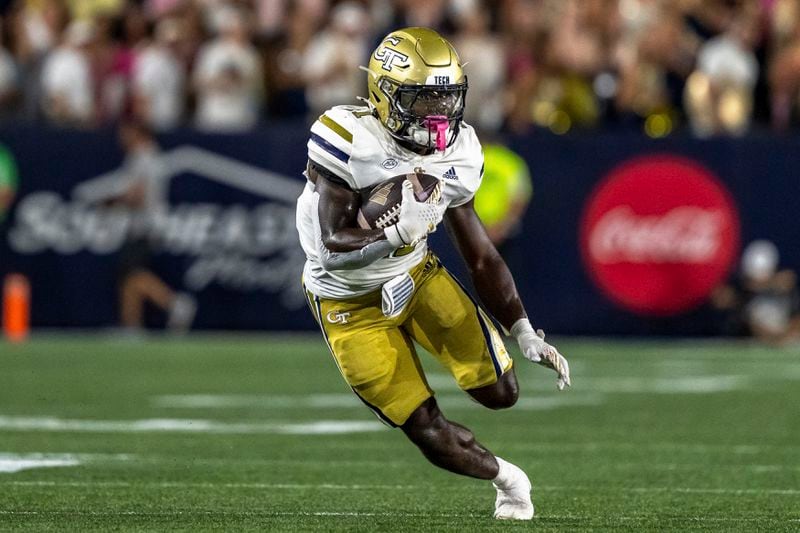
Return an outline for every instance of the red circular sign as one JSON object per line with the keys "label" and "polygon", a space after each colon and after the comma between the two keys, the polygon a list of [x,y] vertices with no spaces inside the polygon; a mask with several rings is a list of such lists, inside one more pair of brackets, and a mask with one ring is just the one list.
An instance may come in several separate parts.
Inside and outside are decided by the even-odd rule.
{"label": "red circular sign", "polygon": [[686,158],[665,155],[640,157],[617,166],[595,190],[584,210],[580,238],[584,263],[595,282],[607,296],[625,308],[641,314],[670,315],[691,309],[703,302],[728,273],[736,260],[739,248],[739,220],[737,211],[729,193],[708,169]]}

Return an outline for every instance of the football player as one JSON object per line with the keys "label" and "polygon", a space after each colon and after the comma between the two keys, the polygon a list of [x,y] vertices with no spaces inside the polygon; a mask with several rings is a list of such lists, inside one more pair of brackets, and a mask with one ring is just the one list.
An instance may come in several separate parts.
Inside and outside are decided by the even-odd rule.
{"label": "football player", "polygon": [[[433,464],[456,473],[492,481],[497,492],[494,515],[498,519],[530,519],[534,515],[529,478],[520,468],[494,455],[477,441],[469,429],[444,417],[424,376],[412,340],[426,349],[448,369],[461,389],[490,410],[512,407],[518,398],[518,387],[511,359],[490,316],[516,339],[525,358],[556,370],[558,389],[571,384],[567,361],[531,326],[508,268],[492,244],[473,209],[473,197],[481,182],[483,166],[481,146],[473,129],[462,120],[468,82],[454,47],[437,33],[427,28],[405,28],[386,35],[372,55],[367,68],[369,94],[364,106],[337,106],[327,111],[312,125],[308,149],[307,183],[297,206],[297,226],[307,259],[303,279],[310,307],[341,373],[353,392],[387,424],[400,428]],[[377,229],[365,229],[357,221],[361,198],[359,192],[400,174],[423,172],[442,179],[438,202],[418,202],[408,180],[402,186],[402,198],[396,223]],[[442,219],[469,269],[474,286],[486,310],[474,301],[427,247],[426,237]]]}

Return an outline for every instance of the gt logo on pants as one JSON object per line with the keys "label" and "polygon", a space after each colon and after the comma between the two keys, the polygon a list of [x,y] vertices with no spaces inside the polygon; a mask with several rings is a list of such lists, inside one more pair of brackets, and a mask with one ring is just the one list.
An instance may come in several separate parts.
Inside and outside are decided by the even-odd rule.
{"label": "gt logo on pants", "polygon": [[345,312],[331,311],[327,313],[326,317],[329,323],[335,324],[338,323],[344,324],[349,323],[347,319],[351,316],[351,312]]}

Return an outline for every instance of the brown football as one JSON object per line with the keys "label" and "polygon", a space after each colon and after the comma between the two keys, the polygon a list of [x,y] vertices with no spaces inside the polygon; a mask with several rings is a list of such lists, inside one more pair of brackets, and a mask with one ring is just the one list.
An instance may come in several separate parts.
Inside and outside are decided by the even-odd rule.
{"label": "brown football", "polygon": [[399,175],[361,191],[361,205],[357,217],[358,226],[365,229],[377,229],[387,227],[397,222],[402,198],[402,183],[407,179],[413,183],[415,196],[418,201],[438,202],[441,196],[441,182],[434,176],[419,172]]}

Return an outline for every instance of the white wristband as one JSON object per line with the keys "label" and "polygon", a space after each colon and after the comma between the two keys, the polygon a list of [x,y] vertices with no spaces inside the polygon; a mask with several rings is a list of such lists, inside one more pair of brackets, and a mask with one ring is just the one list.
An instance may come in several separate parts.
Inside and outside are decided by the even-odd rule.
{"label": "white wristband", "polygon": [[405,242],[400,234],[399,229],[396,224],[395,224],[388,227],[384,228],[384,232],[387,239],[395,248],[400,248],[409,244]]}
{"label": "white wristband", "polygon": [[520,335],[526,333],[531,333],[536,334],[528,318],[521,318],[516,321],[512,326],[510,330],[511,335],[515,338],[519,338]]}

